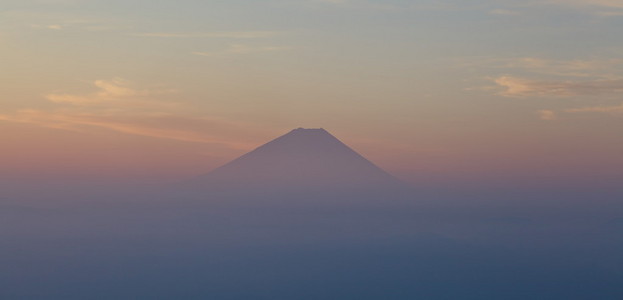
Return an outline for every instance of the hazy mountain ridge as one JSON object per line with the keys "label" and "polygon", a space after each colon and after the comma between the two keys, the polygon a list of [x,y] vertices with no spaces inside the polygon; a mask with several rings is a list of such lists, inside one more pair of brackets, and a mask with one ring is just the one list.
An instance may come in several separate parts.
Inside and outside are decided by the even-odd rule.
{"label": "hazy mountain ridge", "polygon": [[263,145],[223,166],[218,168],[207,174],[198,177],[189,182],[188,187],[210,190],[227,188],[236,189],[274,189],[278,190],[315,189],[340,190],[356,189],[395,188],[406,187],[406,185],[371,162],[356,152],[323,129],[310,129],[298,128]]}

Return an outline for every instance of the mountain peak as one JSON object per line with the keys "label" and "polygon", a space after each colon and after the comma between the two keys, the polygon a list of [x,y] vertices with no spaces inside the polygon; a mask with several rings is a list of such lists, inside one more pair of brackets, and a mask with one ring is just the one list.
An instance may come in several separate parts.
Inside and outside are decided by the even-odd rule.
{"label": "mountain peak", "polygon": [[306,128],[301,127],[294,129],[290,132],[293,133],[323,133],[328,134],[328,133],[325,129],[321,128]]}
{"label": "mountain peak", "polygon": [[331,135],[329,132],[322,128],[304,128],[300,127],[290,131],[290,132],[283,136],[293,135],[302,136],[310,137],[313,136]]}
{"label": "mountain peak", "polygon": [[198,184],[211,188],[239,188],[250,187],[273,188],[336,188],[367,187],[400,185],[399,181],[369,161],[336,138],[323,128],[297,128],[277,138],[195,180]]}
{"label": "mountain peak", "polygon": [[322,128],[308,128],[298,127],[300,128],[293,129],[292,132],[328,132]]}

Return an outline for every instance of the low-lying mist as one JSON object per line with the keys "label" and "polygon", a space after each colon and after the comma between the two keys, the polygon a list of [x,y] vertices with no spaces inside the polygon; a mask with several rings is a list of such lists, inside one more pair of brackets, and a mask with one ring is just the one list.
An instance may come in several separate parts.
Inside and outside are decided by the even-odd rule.
{"label": "low-lying mist", "polygon": [[297,190],[283,191],[259,190],[207,192],[157,187],[132,188],[111,185],[80,187],[42,187],[2,192],[0,200],[0,299],[456,299],[622,299],[623,292],[623,216],[622,191],[500,189],[496,190],[373,189],[348,191],[330,190]]}

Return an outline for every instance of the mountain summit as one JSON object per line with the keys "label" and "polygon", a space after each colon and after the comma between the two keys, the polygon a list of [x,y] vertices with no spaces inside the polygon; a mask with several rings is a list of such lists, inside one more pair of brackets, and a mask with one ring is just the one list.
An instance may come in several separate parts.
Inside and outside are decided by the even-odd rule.
{"label": "mountain summit", "polygon": [[324,129],[311,129],[297,128],[220,167],[207,174],[198,177],[193,181],[198,185],[208,188],[243,188],[247,187],[272,188],[367,188],[401,186],[401,182],[372,163],[340,141]]}

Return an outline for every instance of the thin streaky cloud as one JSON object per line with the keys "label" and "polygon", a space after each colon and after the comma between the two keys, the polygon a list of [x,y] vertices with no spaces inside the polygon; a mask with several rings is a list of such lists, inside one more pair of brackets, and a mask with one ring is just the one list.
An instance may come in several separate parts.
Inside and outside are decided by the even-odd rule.
{"label": "thin streaky cloud", "polygon": [[248,54],[265,52],[269,52],[286,51],[292,49],[291,47],[281,46],[252,46],[240,44],[234,44],[227,49],[220,51],[215,51],[209,52],[198,51],[192,52],[192,54],[202,56],[206,56],[210,57],[226,55],[235,54]]}
{"label": "thin streaky cloud", "polygon": [[347,0],[312,0],[315,2],[327,3],[332,4],[343,4],[351,1]]}
{"label": "thin streaky cloud", "polygon": [[202,32],[180,33],[159,32],[143,33],[133,33],[128,35],[139,37],[173,38],[220,38],[243,39],[247,39],[268,38],[276,36],[282,33],[281,32],[273,31],[237,31],[235,32]]}
{"label": "thin streaky cloud", "polygon": [[500,9],[493,9],[489,11],[489,14],[493,15],[506,16],[513,16],[520,15],[521,13],[517,11],[508,9],[504,9],[498,8]]}
{"label": "thin streaky cloud", "polygon": [[578,6],[592,6],[612,8],[623,8],[623,1],[617,0],[549,0],[548,3],[563,5]]}
{"label": "thin streaky cloud", "polygon": [[238,142],[247,138],[239,138],[248,135],[248,129],[250,125],[243,126],[238,123],[223,119],[198,116],[184,108],[179,102],[156,99],[160,96],[166,95],[169,91],[141,89],[133,88],[130,82],[121,78],[115,78],[110,80],[97,80],[92,83],[97,90],[91,93],[81,95],[54,93],[44,96],[48,101],[56,105],[47,110],[37,109],[22,109],[10,114],[0,114],[0,120],[10,122],[30,124],[48,128],[84,132],[99,128],[127,134],[187,142],[218,144],[231,149],[249,149],[252,145]]}
{"label": "thin streaky cloud", "polygon": [[509,76],[502,76],[494,79],[494,82],[503,89],[498,94],[508,97],[533,97],[537,96],[552,97],[567,97],[587,95],[595,95],[614,94],[623,92],[623,79],[611,80],[568,81],[556,81],[534,80]]}
{"label": "thin streaky cloud", "polygon": [[380,1],[358,0],[308,0],[308,3],[312,3],[321,4],[331,5],[337,7],[353,9],[362,9],[376,11],[400,11],[427,8],[438,7],[436,6],[424,6],[424,7],[414,4],[406,4],[384,3],[380,3]]}
{"label": "thin streaky cloud", "polygon": [[623,9],[616,11],[599,11],[595,13],[596,15],[604,17],[618,17],[623,16]]}
{"label": "thin streaky cloud", "polygon": [[[44,127],[58,129],[82,132],[88,131],[89,128],[101,128],[127,134],[188,142],[201,143],[220,144],[233,149],[248,149],[251,145],[208,134],[208,130],[202,130],[183,128],[177,128],[168,116],[135,116],[123,118],[112,116],[64,111],[49,112],[33,110],[21,110],[12,115],[0,115],[0,120],[37,125]],[[178,118],[177,122],[192,122],[201,126],[198,128],[223,127],[223,124],[214,124],[219,121],[199,118]]]}
{"label": "thin streaky cloud", "polygon": [[35,24],[31,24],[31,26],[30,27],[34,29],[47,29],[56,30],[60,30],[64,29],[65,26],[59,24],[43,25]]}
{"label": "thin streaky cloud", "polygon": [[620,58],[596,59],[552,60],[533,57],[525,57],[508,61],[505,67],[510,68],[522,69],[528,71],[536,73],[561,76],[576,77],[591,77],[604,78],[618,77],[618,73],[620,73],[623,66],[623,59]]}
{"label": "thin streaky cloud", "polygon": [[573,9],[579,12],[585,13],[601,17],[614,17],[623,15],[623,1],[617,0],[541,0],[534,0],[530,1],[523,1],[513,5],[515,7],[534,7],[536,8],[544,6],[551,6],[569,9]]}
{"label": "thin streaky cloud", "polygon": [[493,70],[498,69],[504,69],[506,73],[525,72],[543,75],[551,75],[561,77],[593,77],[596,79],[613,79],[623,77],[623,58],[618,57],[618,52],[616,57],[596,57],[585,59],[572,59],[568,60],[550,59],[538,57],[509,57],[511,58],[472,57],[460,58],[456,60],[455,65],[462,68],[488,68]]}
{"label": "thin streaky cloud", "polygon": [[598,106],[588,107],[576,108],[566,109],[565,112],[572,113],[611,113],[622,114],[623,112],[623,104],[616,106]]}
{"label": "thin streaky cloud", "polygon": [[96,80],[92,83],[97,89],[97,91],[86,95],[80,95],[61,93],[51,93],[44,96],[49,102],[79,106],[107,106],[144,107],[165,106],[170,107],[175,103],[158,101],[151,99],[147,99],[148,97],[166,94],[175,93],[176,91],[172,89],[167,89],[149,90],[132,88],[130,82],[122,78],[115,78],[111,80]]}

